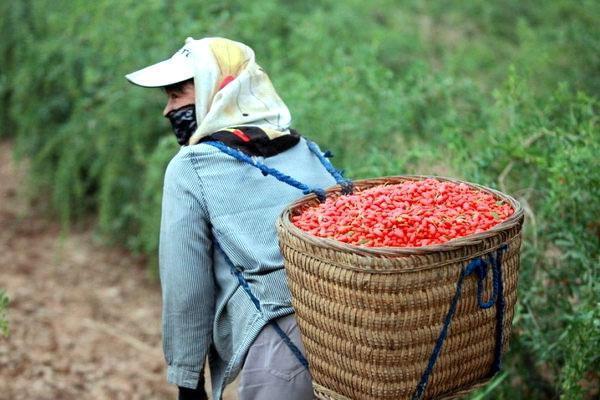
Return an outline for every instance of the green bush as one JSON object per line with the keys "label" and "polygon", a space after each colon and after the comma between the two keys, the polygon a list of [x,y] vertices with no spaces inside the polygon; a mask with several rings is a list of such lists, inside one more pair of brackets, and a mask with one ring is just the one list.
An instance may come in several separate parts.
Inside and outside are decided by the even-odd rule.
{"label": "green bush", "polygon": [[600,331],[598,275],[600,237],[598,95],[600,88],[600,31],[596,28],[600,3],[591,0],[430,2],[379,0],[369,1],[202,1],[135,1],[26,0],[1,3],[0,136],[13,137],[17,153],[31,159],[31,184],[66,226],[90,214],[97,216],[97,231],[108,241],[127,244],[133,250],[155,257],[160,216],[161,186],[166,164],[178,148],[165,119],[160,116],[164,100],[159,90],[144,90],[128,84],[123,75],[169,56],[183,44],[184,37],[223,36],[249,43],[293,113],[295,127],[336,154],[334,162],[353,178],[409,173],[449,175],[496,187],[517,197],[527,209],[518,302],[511,347],[503,373],[473,398],[592,398],[598,386]]}
{"label": "green bush", "polygon": [[9,303],[9,299],[4,290],[0,289],[0,335],[4,336],[8,336],[9,332],[9,329],[7,315],[7,308]]}

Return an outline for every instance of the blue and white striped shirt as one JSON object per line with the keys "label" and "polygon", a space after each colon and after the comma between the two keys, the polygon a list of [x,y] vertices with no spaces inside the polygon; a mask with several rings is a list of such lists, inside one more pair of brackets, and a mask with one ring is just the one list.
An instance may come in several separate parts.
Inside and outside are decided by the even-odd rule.
{"label": "blue and white striped shirt", "polygon": [[[292,313],[290,297],[276,233],[275,222],[285,206],[302,196],[302,191],[263,174],[256,168],[232,157],[209,145],[201,144],[182,147],[169,164],[165,174],[160,235],[159,261],[163,303],[163,345],[167,366],[167,382],[186,387],[196,387],[206,356],[209,360],[214,399],[220,399],[224,387],[236,377],[240,370],[249,347],[268,321]],[[310,187],[327,188],[337,183],[307,146],[305,139],[301,138],[298,144],[284,152],[268,158],[256,157],[259,161],[288,175]],[[243,276],[262,307],[259,312],[230,269],[223,255],[213,244],[215,239],[234,265],[243,267]]]}

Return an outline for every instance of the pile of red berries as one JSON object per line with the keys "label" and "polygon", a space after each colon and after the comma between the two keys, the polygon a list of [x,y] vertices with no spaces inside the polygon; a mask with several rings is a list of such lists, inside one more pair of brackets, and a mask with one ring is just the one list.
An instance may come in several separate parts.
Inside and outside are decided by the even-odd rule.
{"label": "pile of red berries", "polygon": [[514,211],[512,206],[488,193],[462,183],[439,181],[432,178],[418,181],[408,181],[398,184],[377,186],[345,196],[329,196],[325,202],[306,209],[300,214],[292,217],[292,222],[299,228],[315,236],[334,239],[345,243],[370,247],[416,247],[443,243],[452,239],[485,231],[508,218]]}

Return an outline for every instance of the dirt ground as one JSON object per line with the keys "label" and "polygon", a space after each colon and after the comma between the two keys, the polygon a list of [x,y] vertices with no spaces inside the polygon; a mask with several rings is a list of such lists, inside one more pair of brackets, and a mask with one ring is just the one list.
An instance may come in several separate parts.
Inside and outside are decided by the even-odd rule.
{"label": "dirt ground", "polygon": [[[142,260],[120,249],[104,247],[95,241],[90,229],[73,230],[65,237],[61,236],[59,224],[42,217],[26,205],[19,187],[24,178],[24,167],[17,168],[12,160],[10,143],[0,143],[0,287],[6,290],[11,300],[9,313],[10,337],[0,337],[0,400],[89,399],[176,399],[176,388],[166,383],[164,362],[161,345],[160,322],[161,304],[159,283],[148,280]],[[228,387],[224,400],[234,400],[235,387]]]}

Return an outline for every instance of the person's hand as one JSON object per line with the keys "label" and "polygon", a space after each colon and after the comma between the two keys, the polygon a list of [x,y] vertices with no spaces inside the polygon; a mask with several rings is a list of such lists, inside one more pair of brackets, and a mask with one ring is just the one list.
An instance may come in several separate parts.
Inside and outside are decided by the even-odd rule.
{"label": "person's hand", "polygon": [[179,393],[178,400],[207,400],[208,398],[203,386],[196,389],[191,389],[187,388],[179,387]]}
{"label": "person's hand", "polygon": [[204,388],[204,375],[201,371],[198,384],[196,389],[192,389],[183,387],[179,387],[179,393],[178,400],[208,400],[208,397]]}

